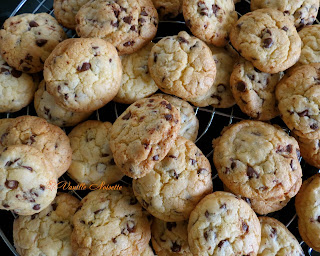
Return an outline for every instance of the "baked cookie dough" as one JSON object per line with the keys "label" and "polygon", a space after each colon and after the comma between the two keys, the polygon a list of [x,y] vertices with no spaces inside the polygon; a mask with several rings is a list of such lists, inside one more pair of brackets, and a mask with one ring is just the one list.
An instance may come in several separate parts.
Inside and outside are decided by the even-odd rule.
{"label": "baked cookie dough", "polygon": [[302,158],[309,164],[318,168],[320,168],[320,140],[318,139],[308,139],[300,137],[293,133],[293,135],[296,139],[299,145],[301,153]]}
{"label": "baked cookie dough", "polygon": [[151,76],[159,87],[159,89],[166,93],[175,95],[186,100],[198,97],[205,94],[209,90],[213,83],[216,76],[216,66],[210,50],[208,46],[198,38],[191,36],[186,32],[182,31],[178,35],[165,37],[153,46],[150,55],[148,65]]}
{"label": "baked cookie dough", "polygon": [[37,214],[29,216],[20,216],[14,220],[13,227],[13,240],[18,253],[22,256],[33,255],[60,255],[71,256],[72,252],[70,238],[72,230],[72,218],[80,203],[78,199],[71,195],[66,193],[58,193],[58,195],[50,205]]}
{"label": "baked cookie dough", "polygon": [[212,182],[210,162],[202,153],[198,147],[192,142],[184,138],[179,136],[165,158],[154,166],[153,170],[140,179],[133,180],[133,190],[138,200],[147,211],[155,217],[164,221],[178,221],[187,220],[191,212],[201,199],[212,192],[213,187]]}
{"label": "baked cookie dough", "polygon": [[103,122],[95,120],[90,120],[76,126],[68,135],[72,150],[72,162],[68,170],[68,174],[79,183],[83,183],[88,185],[95,184],[100,184],[103,182],[106,184],[111,184],[120,180],[124,175],[116,165],[113,158],[113,155],[109,146],[109,141],[108,137],[112,124],[108,122]]}
{"label": "baked cookie dough", "polygon": [[235,5],[233,0],[189,0],[183,2],[183,13],[186,24],[194,35],[198,37],[208,43],[220,47],[224,46],[228,43],[229,39],[229,34],[232,27],[236,22],[238,18],[237,12],[235,10]]}
{"label": "baked cookie dough", "polygon": [[176,107],[160,97],[152,97],[139,100],[135,103],[129,106],[117,119],[114,123],[111,129],[109,138],[111,151],[113,152],[114,160],[117,166],[128,176],[136,179],[142,177],[152,170],[155,164],[162,160],[168,153],[179,133],[181,120],[179,111]]}
{"label": "baked cookie dough", "polygon": [[294,65],[299,59],[301,51],[301,40],[291,20],[281,12],[275,9],[268,9],[260,9],[246,14],[241,17],[231,31],[230,36],[231,43],[242,56],[253,64],[259,70],[266,73],[277,73],[285,70]]}
{"label": "baked cookie dough", "polygon": [[47,90],[54,98],[57,104],[73,112],[89,112],[99,109],[113,99],[118,92],[121,82],[122,72],[121,61],[115,48],[110,44],[99,38],[72,38],[64,41],[57,46],[46,61],[44,71],[44,78],[46,82]]}
{"label": "baked cookie dough", "polygon": [[230,193],[219,191],[204,197],[191,213],[188,225],[188,239],[191,252],[195,255],[210,256],[233,255],[257,255],[261,238],[261,229],[259,221],[256,215],[246,202]]}
{"label": "baked cookie dough", "polygon": [[120,0],[116,1],[112,0],[98,0],[94,1],[91,1],[81,7],[76,16],[76,28],[77,34],[81,37],[96,37],[101,38],[114,45],[118,51],[119,55],[130,54],[137,51],[151,41],[156,34],[158,23],[158,15],[151,0]]}
{"label": "baked cookie dough", "polygon": [[300,58],[295,66],[300,65],[315,63],[319,63],[320,61],[320,47],[318,43],[320,40],[320,25],[310,25],[312,26],[307,26],[302,29],[299,31],[299,35],[302,41],[302,45]]}
{"label": "baked cookie dough", "polygon": [[180,14],[181,12],[182,14],[182,8],[183,0],[152,0],[153,3],[158,12],[159,18],[161,20],[165,20],[174,18]]}
{"label": "baked cookie dough", "polygon": [[66,35],[62,28],[52,16],[46,13],[38,13],[36,14],[23,14],[11,17],[6,20],[3,25],[3,29],[0,30],[0,44],[1,54],[3,58],[9,65],[17,70],[29,73],[36,73],[43,70],[45,60],[46,60],[56,45],[66,39]]}

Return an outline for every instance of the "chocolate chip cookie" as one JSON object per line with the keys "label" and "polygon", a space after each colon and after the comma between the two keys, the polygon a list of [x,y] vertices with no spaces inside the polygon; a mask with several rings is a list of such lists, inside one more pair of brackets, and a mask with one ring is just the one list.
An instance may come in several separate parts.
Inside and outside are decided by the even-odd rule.
{"label": "chocolate chip cookie", "polygon": [[166,93],[175,95],[186,100],[190,100],[205,94],[209,90],[213,83],[216,75],[216,66],[209,47],[203,42],[197,38],[189,35],[186,31],[182,31],[178,35],[165,37],[155,44],[151,51],[148,64],[151,76],[159,87],[159,89]]}
{"label": "chocolate chip cookie", "polygon": [[208,43],[219,47],[223,46],[227,44],[229,40],[229,34],[232,27],[236,22],[238,18],[237,12],[235,10],[235,5],[233,0],[191,0],[183,2],[183,13],[186,24],[194,35],[198,37]]}
{"label": "chocolate chip cookie", "polygon": [[128,176],[134,178],[138,178],[142,177],[152,170],[156,163],[162,160],[168,153],[179,133],[181,120],[179,110],[167,101],[159,97],[151,97],[139,100],[130,106],[117,118],[112,127],[110,133],[110,147],[113,153],[116,165]]}
{"label": "chocolate chip cookie", "polygon": [[153,39],[157,32],[158,20],[158,15],[151,0],[120,0],[116,1],[112,0],[97,0],[95,1],[91,1],[81,7],[76,16],[76,28],[77,34],[81,37],[96,37],[101,38],[114,45],[118,51],[120,55],[133,53],[141,48]]}
{"label": "chocolate chip cookie", "polygon": [[309,164],[318,168],[320,168],[320,140],[318,139],[308,139],[300,137],[295,134],[292,135],[296,138],[296,139],[299,145],[301,153],[301,155],[305,161]]}
{"label": "chocolate chip cookie", "polygon": [[159,18],[161,20],[165,20],[174,18],[180,14],[181,12],[182,14],[182,8],[183,0],[152,0],[153,3],[158,12]]}
{"label": "chocolate chip cookie", "polygon": [[301,51],[301,40],[292,21],[281,12],[275,9],[270,9],[261,9],[248,13],[241,17],[231,31],[230,38],[232,44],[244,58],[253,63],[254,67],[265,73],[277,73],[285,70],[294,65],[299,59]]}
{"label": "chocolate chip cookie", "polygon": [[0,30],[0,44],[1,54],[3,58],[9,65],[17,70],[29,73],[35,73],[43,70],[44,62],[58,43],[66,39],[66,35],[62,28],[52,16],[46,13],[38,13],[36,14],[23,14],[8,18],[3,25],[3,29]]}

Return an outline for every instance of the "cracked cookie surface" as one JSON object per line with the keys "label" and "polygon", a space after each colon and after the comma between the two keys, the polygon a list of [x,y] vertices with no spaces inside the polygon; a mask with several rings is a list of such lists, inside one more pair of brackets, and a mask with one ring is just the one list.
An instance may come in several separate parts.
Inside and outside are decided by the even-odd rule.
{"label": "cracked cookie surface", "polygon": [[53,95],[57,103],[61,106],[71,111],[78,112],[87,112],[96,110],[103,106],[113,99],[117,93],[120,87],[122,74],[122,70],[121,61],[115,48],[110,44],[99,38],[72,38],[64,41],[57,46],[45,62],[44,75],[48,92]]}
{"label": "cracked cookie surface", "polygon": [[131,105],[117,118],[112,127],[110,133],[110,147],[113,153],[116,165],[128,176],[134,178],[138,178],[142,177],[152,170],[155,164],[164,158],[174,143],[180,129],[181,118],[178,109],[167,101],[159,97],[151,97],[136,101],[135,103]]}
{"label": "cracked cookie surface", "polygon": [[208,43],[216,46],[221,47],[227,44],[229,40],[229,34],[232,27],[237,21],[238,17],[233,0],[190,0],[188,1],[184,1],[183,6],[183,13],[186,24],[194,35],[198,37]]}
{"label": "cracked cookie surface", "polygon": [[133,53],[141,48],[153,39],[157,32],[158,20],[158,15],[151,0],[120,0],[116,1],[112,0],[97,0],[95,1],[91,1],[80,8],[80,9],[76,16],[76,28],[77,34],[81,37],[96,37],[101,38],[114,45],[118,51],[120,55]]}
{"label": "cracked cookie surface", "polygon": [[285,255],[300,256],[304,256],[304,253],[298,241],[295,237],[282,223],[277,220],[273,218],[267,217],[258,217],[261,225],[261,242],[258,254],[258,256],[277,255]]}
{"label": "cracked cookie surface", "polygon": [[190,250],[188,242],[188,236],[187,231],[188,221],[174,222],[165,222],[161,220],[154,218],[151,228],[152,236],[152,244],[158,256],[193,256]]}
{"label": "cracked cookie surface", "polygon": [[211,167],[208,160],[194,143],[184,138],[179,136],[165,158],[154,166],[153,170],[141,178],[133,181],[133,188],[135,195],[144,208],[155,217],[165,221],[178,221],[187,220],[191,212],[197,204],[203,197],[212,192],[213,187],[211,177]]}
{"label": "cracked cookie surface", "polygon": [[191,252],[195,255],[209,256],[232,255],[248,255],[252,256],[257,255],[261,238],[261,230],[259,220],[251,208],[246,202],[230,193],[218,191],[205,197],[196,207],[191,214],[188,225],[188,239]]}
{"label": "cracked cookie surface", "polygon": [[108,137],[112,124],[108,122],[103,122],[94,120],[90,120],[76,126],[68,135],[72,150],[72,162],[68,170],[68,174],[79,183],[84,183],[88,185],[93,184],[101,184],[103,181],[106,184],[112,184],[120,180],[124,175],[115,164],[111,150],[109,146],[109,141]]}
{"label": "cracked cookie surface", "polygon": [[319,0],[298,0],[294,1],[282,0],[251,0],[251,10],[253,11],[258,9],[267,8],[271,8],[276,9],[280,11],[285,15],[292,19],[297,29],[300,29],[306,25],[311,25],[316,19],[319,7]]}
{"label": "cracked cookie surface", "polygon": [[[266,123],[258,121],[251,121],[247,120],[228,127],[218,139],[214,140],[214,163],[220,178],[227,187],[234,193],[256,201],[258,207],[252,206],[256,212],[260,213],[262,211],[267,213],[275,211],[274,207],[279,211],[279,205],[285,207],[280,203],[289,199],[296,195],[302,183],[302,172],[299,160],[300,153],[298,144],[294,138],[286,134],[282,129]],[[261,208],[264,204],[269,209]]]}
{"label": "cracked cookie surface", "polygon": [[216,66],[209,48],[206,44],[199,39],[193,36],[190,36],[187,32],[183,31],[178,34],[178,35],[165,37],[155,44],[151,51],[148,64],[151,76],[159,87],[159,89],[166,93],[174,95],[187,100],[203,95],[209,90],[213,83],[216,76]]}
{"label": "cracked cookie surface", "polygon": [[72,218],[80,203],[78,199],[67,193],[58,193],[56,198],[54,200],[47,208],[43,209],[40,213],[29,216],[20,216],[14,220],[13,229],[13,234],[14,244],[19,254],[23,256],[32,255],[44,255],[61,256],[59,255],[71,256],[72,252],[70,238],[72,230]]}
{"label": "cracked cookie surface", "polygon": [[81,201],[80,210],[74,215],[73,220],[74,229],[71,236],[71,240],[72,248],[75,254],[81,256],[89,255],[102,256],[128,256],[126,255],[139,256],[145,250],[151,237],[150,224],[146,213],[133,195],[132,190],[124,187],[118,191],[110,191],[98,190],[91,192]]}
{"label": "cracked cookie surface", "polygon": [[231,31],[230,38],[232,44],[244,58],[253,63],[253,65],[261,71],[267,73],[277,73],[285,70],[294,65],[299,59],[301,51],[301,40],[292,21],[281,12],[275,9],[261,9],[248,13],[241,17]]}
{"label": "cracked cookie surface", "polygon": [[0,209],[5,210],[13,210],[16,214],[23,215],[31,215],[39,212],[50,204],[55,198],[57,190],[56,180],[57,181],[55,172],[53,167],[44,155],[38,150],[26,145],[15,145],[2,149],[0,157],[0,183],[2,188],[0,195]]}
{"label": "cracked cookie surface", "polygon": [[56,126],[50,124],[41,118],[33,116],[21,116],[12,120],[11,124],[4,133],[0,134],[0,150],[11,145],[28,145],[34,147],[44,154],[54,167],[55,169],[56,176],[59,177],[66,172],[70,165],[72,152],[70,145],[69,139],[63,130]]}
{"label": "cracked cookie surface", "polygon": [[131,104],[138,100],[149,96],[155,93],[159,89],[150,75],[148,67],[148,61],[149,55],[154,43],[150,42],[149,44],[133,54],[121,56],[121,60],[123,71],[122,79],[120,88],[117,94],[113,100],[120,103]]}
{"label": "cracked cookie surface", "polygon": [[276,104],[275,88],[281,77],[281,73],[274,74],[270,74],[262,72],[255,68],[254,67],[251,62],[241,59],[237,65],[234,68],[230,78],[230,83],[233,95],[237,103],[241,110],[249,116],[258,120],[269,120],[279,115],[279,111]]}
{"label": "cracked cookie surface", "polygon": [[53,96],[47,92],[46,85],[44,79],[39,85],[38,89],[35,93],[34,98],[34,106],[38,116],[44,119],[48,122],[59,127],[74,126],[88,118],[93,112],[73,112],[66,109],[58,105],[55,100]]}
{"label": "cracked cookie surface", "polygon": [[36,73],[43,70],[45,60],[46,60],[54,48],[62,41],[66,39],[66,35],[62,28],[52,16],[46,13],[40,13],[36,14],[23,14],[8,18],[3,25],[3,29],[0,30],[0,48],[3,59],[12,67],[20,71],[31,73]]}
{"label": "cracked cookie surface", "polygon": [[294,72],[292,72],[283,78],[278,84],[276,88],[276,96],[281,117],[288,127],[291,130],[296,134],[301,137],[309,139],[315,139],[320,138],[320,84],[319,85],[320,77],[320,64],[315,62],[314,64],[304,65],[294,69]]}
{"label": "cracked cookie surface", "polygon": [[305,181],[296,197],[295,204],[296,211],[298,216],[298,224],[299,232],[303,240],[308,246],[312,247],[315,251],[320,251],[320,239],[319,235],[320,231],[320,214],[319,216],[320,208],[319,200],[320,186],[320,175],[316,174]]}
{"label": "cracked cookie surface", "polygon": [[161,20],[165,20],[174,18],[180,14],[181,12],[182,14],[182,8],[183,0],[152,0],[153,3],[158,12],[159,18]]}

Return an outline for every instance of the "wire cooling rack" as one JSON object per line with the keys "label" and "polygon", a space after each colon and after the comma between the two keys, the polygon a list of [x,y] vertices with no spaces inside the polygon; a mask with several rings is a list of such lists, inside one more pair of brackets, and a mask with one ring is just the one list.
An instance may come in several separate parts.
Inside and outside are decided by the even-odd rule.
{"label": "wire cooling rack", "polygon": [[[211,164],[214,190],[223,190],[222,182],[220,180],[213,164],[212,158],[213,152],[211,143],[212,139],[218,137],[222,129],[226,126],[244,119],[250,119],[246,115],[242,113],[238,107],[236,106],[228,109],[216,109],[211,107],[203,108],[194,108],[196,114],[199,120],[199,134],[196,143],[209,160]],[[294,206],[294,200],[291,200],[285,208],[277,212],[269,214],[267,216],[276,218],[286,225],[287,228],[296,236],[302,247],[306,255],[315,256],[320,256],[320,253],[315,252],[302,241],[297,228],[297,217]],[[21,0],[9,16],[13,16],[24,13],[36,13],[45,12],[54,16],[53,9],[53,0]],[[13,245],[12,232],[12,227],[13,221],[16,216],[13,212],[0,211],[0,236],[13,254],[11,255],[19,256]],[[127,107],[126,105],[111,102],[104,107],[96,111],[89,119],[113,122]],[[179,17],[172,21],[164,21],[160,22],[156,40],[168,35],[174,35],[183,30],[189,31],[184,22],[181,14]],[[23,115],[37,115],[32,104],[15,113],[0,113],[0,118],[14,118]],[[242,0],[240,3],[236,4],[236,10],[240,16],[250,11],[250,1],[246,0]],[[317,169],[308,165],[302,160],[301,163],[305,180],[306,179],[319,171]],[[88,191],[68,191],[80,199],[88,193]],[[64,181],[71,182],[72,186],[77,184],[64,174],[58,181]],[[118,183],[122,185],[129,185],[131,182],[131,178],[125,177]],[[280,118],[275,118],[272,122],[284,127],[285,125]],[[69,37],[76,37],[75,31],[64,29]],[[69,133],[72,128],[66,128],[64,132]],[[284,128],[287,132],[291,132],[286,128]],[[318,18],[315,22],[319,23]]]}

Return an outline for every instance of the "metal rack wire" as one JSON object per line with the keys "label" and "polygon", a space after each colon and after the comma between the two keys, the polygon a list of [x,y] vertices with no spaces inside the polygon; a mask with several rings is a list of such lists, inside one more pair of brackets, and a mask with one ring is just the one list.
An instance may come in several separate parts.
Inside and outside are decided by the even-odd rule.
{"label": "metal rack wire", "polygon": [[[223,127],[243,119],[249,119],[239,109],[237,106],[229,109],[216,109],[211,107],[203,108],[199,108],[195,107],[194,110],[200,121],[200,126],[199,135],[196,141],[197,146],[199,147],[210,161],[212,166],[212,175],[214,183],[216,183],[216,190],[222,189],[222,185],[219,185],[220,180],[212,162],[213,149],[210,142],[213,138],[218,137]],[[277,218],[284,223],[288,229],[296,235],[306,254],[312,256],[320,255],[307,246],[301,239],[297,230],[297,216],[294,210],[294,206],[291,199],[291,203],[280,212],[268,214],[268,216]],[[53,15],[53,0],[22,0],[11,13],[10,17],[26,12],[32,13],[45,12]],[[96,111],[94,115],[89,118],[91,119],[113,122],[126,107],[124,105],[111,102],[106,106],[101,109]],[[17,113],[0,114],[0,118],[6,118],[15,117],[19,115],[35,114],[32,104]],[[9,238],[11,233],[7,234],[2,230],[2,226],[0,226],[0,236],[14,255],[19,256],[14,247],[11,239]],[[241,16],[244,12],[249,10],[250,0],[242,0],[242,2],[236,5],[238,14]],[[160,22],[159,26],[166,26],[167,23],[174,24],[180,27],[181,30],[187,30],[185,25],[180,16],[180,20],[170,21],[164,21]],[[66,30],[67,35],[70,37],[75,37],[76,35],[74,31],[70,30]],[[74,191],[69,191],[81,200],[83,195],[82,195],[73,190]],[[120,182],[127,185],[130,184],[130,179],[123,178]],[[69,177],[64,175],[59,179],[62,181],[70,181]],[[302,162],[302,168],[312,168]],[[279,118],[273,122],[282,124]],[[12,212],[13,219],[17,216]]]}

